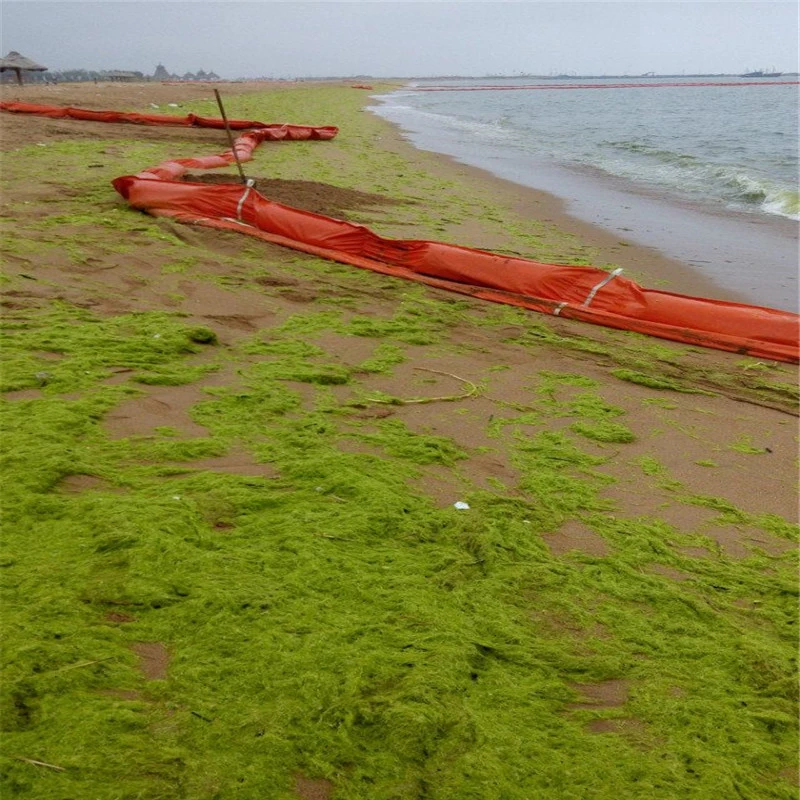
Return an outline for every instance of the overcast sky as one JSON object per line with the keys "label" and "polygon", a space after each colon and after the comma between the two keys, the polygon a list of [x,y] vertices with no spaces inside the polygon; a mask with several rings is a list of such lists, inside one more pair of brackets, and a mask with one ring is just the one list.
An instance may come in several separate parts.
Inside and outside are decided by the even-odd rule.
{"label": "overcast sky", "polygon": [[159,62],[174,73],[212,69],[224,78],[370,75],[377,76],[475,75],[532,73],[623,74],[735,73],[771,66],[782,72],[798,72],[798,2],[650,2],[604,2],[597,0],[578,2],[397,2],[378,0],[355,2],[282,2],[278,0],[165,2],[161,0],[82,2],[27,0],[1,0],[2,55],[13,49],[55,70],[69,68],[138,70],[151,75]]}

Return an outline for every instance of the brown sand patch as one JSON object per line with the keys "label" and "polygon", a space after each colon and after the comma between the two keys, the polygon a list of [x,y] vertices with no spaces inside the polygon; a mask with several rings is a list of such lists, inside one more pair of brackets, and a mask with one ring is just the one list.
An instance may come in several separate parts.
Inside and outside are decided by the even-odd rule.
{"label": "brown sand patch", "polygon": [[[189,438],[209,436],[207,429],[193,422],[190,417],[190,408],[196,404],[209,399],[209,395],[204,391],[208,387],[229,386],[237,381],[235,366],[228,364],[223,369],[205,374],[198,382],[178,386],[146,385],[146,393],[123,401],[105,416],[103,423],[111,438],[115,439],[128,437],[153,435],[156,428],[163,427],[172,428]],[[204,363],[211,356],[216,357],[218,352],[214,348],[187,359],[187,364],[198,365]],[[144,392],[144,384],[137,384]]]}
{"label": "brown sand patch", "polygon": [[779,772],[779,776],[785,780],[791,785],[795,787],[800,787],[800,769],[796,764],[783,769]]}
{"label": "brown sand patch", "polygon": [[257,284],[264,287],[289,287],[298,285],[299,281],[297,279],[273,275],[256,276],[253,280]]}
{"label": "brown sand patch", "polygon": [[613,679],[595,683],[586,684],[580,683],[571,684],[573,688],[583,696],[584,701],[569,705],[571,710],[582,709],[612,708],[622,706],[627,702],[630,688],[630,681],[623,679]]}
{"label": "brown sand patch", "polygon": [[364,408],[360,408],[352,412],[352,416],[362,419],[383,419],[392,416],[395,412],[395,407],[388,405],[375,405]]}
{"label": "brown sand patch", "polygon": [[[314,181],[255,178],[255,189],[265,197],[272,201],[326,216],[348,220],[348,211],[369,208],[389,207],[399,205],[404,202],[388,197]],[[238,177],[217,173],[187,174],[185,180],[191,182],[218,184],[239,183]]]}
{"label": "brown sand patch", "polygon": [[701,547],[686,546],[675,548],[680,554],[688,556],[692,558],[710,558],[714,556],[714,553],[707,548]]}
{"label": "brown sand patch", "polygon": [[129,614],[122,612],[106,612],[103,617],[104,621],[116,624],[123,624],[136,621],[135,617]]}
{"label": "brown sand patch", "polygon": [[62,491],[68,493],[81,493],[87,491],[102,491],[120,492],[125,491],[119,487],[114,487],[103,479],[93,475],[83,474],[73,474],[65,476],[59,483],[58,488]]}
{"label": "brown sand patch", "polygon": [[586,728],[589,733],[610,733],[621,734],[637,738],[641,738],[646,732],[646,725],[638,719],[627,719],[612,719],[608,720],[604,719],[593,720],[587,723]]}
{"label": "brown sand patch", "polygon": [[189,462],[181,462],[181,467],[185,467],[185,472],[206,471],[273,479],[279,477],[279,471],[271,464],[256,462],[251,454],[242,449],[233,449],[227,454],[223,456],[200,459]]}
{"label": "brown sand patch", "polygon": [[[623,446],[624,460],[618,458],[601,470],[619,479],[620,485],[606,491],[611,495],[622,490],[630,491],[634,504],[644,484],[657,485],[666,478],[681,483],[681,493],[723,498],[746,511],[757,513],[773,513],[788,519],[797,519],[795,446],[788,443],[786,419],[771,409],[743,404],[727,397],[682,397],[677,409],[667,410],[641,401],[653,398],[656,393],[643,387],[621,382],[619,386],[611,386],[614,404],[628,412],[620,420],[634,431],[638,440]],[[636,461],[643,458],[653,459],[664,467],[665,475],[645,476]],[[772,450],[761,454],[742,453],[735,446],[746,443]],[[678,395],[669,392],[669,399],[677,402]],[[715,462],[716,467],[702,466],[707,461]]]}
{"label": "brown sand patch", "polygon": [[423,467],[419,478],[413,479],[409,482],[412,487],[431,498],[437,507],[444,508],[452,506],[455,502],[462,501],[465,494],[473,487],[461,476],[453,472],[451,468],[440,465],[428,465]]}
{"label": "brown sand patch", "polygon": [[458,473],[472,483],[475,488],[497,491],[498,484],[513,489],[519,481],[519,473],[509,463],[505,455],[499,449],[492,452],[475,455],[471,455],[469,460],[458,462],[457,467]]}
{"label": "brown sand patch", "polygon": [[779,556],[798,548],[797,544],[788,540],[779,538],[760,529],[748,526],[726,525],[711,524],[703,528],[700,533],[715,541],[725,556],[735,559],[743,559],[752,556],[756,548],[762,549],[770,555]]}
{"label": "brown sand patch", "polygon": [[365,454],[374,456],[380,458],[384,456],[384,452],[382,448],[371,443],[351,438],[343,438],[336,441],[336,447],[344,452],[358,454]]}
{"label": "brown sand patch", "polygon": [[[606,487],[601,491],[600,496],[613,501],[620,514],[632,518],[646,518],[662,520],[682,532],[696,531],[718,515],[718,511],[707,507],[686,504],[678,501],[674,494],[655,486],[643,476],[639,475],[632,478],[626,478],[617,483]],[[615,471],[626,472],[630,467],[615,465]],[[601,471],[607,472],[610,470],[600,467]]]}
{"label": "brown sand patch", "polygon": [[692,576],[682,571],[670,566],[658,563],[654,563],[647,566],[647,572],[663,576],[677,582],[684,582],[692,579]]}
{"label": "brown sand patch", "polygon": [[258,330],[260,326],[256,320],[260,321],[264,318],[260,316],[247,316],[239,314],[224,315],[216,314],[205,315],[205,318],[220,326],[249,332]]}
{"label": "brown sand patch", "polygon": [[105,696],[112,697],[116,699],[131,701],[141,701],[144,699],[139,691],[132,690],[110,689],[98,690],[98,694]]}
{"label": "brown sand patch", "polygon": [[15,390],[3,393],[3,398],[10,401],[27,401],[40,399],[44,396],[40,389],[25,389],[23,390]]}
{"label": "brown sand patch", "polygon": [[[369,396],[371,390],[399,398],[403,404],[384,406],[392,409],[395,418],[404,422],[409,429],[417,433],[451,439],[468,454],[468,458],[457,462],[453,469],[457,474],[478,488],[491,489],[495,480],[508,487],[515,487],[519,480],[519,473],[510,463],[505,443],[488,435],[487,426],[497,409],[494,401],[479,395],[464,397],[483,377],[475,372],[481,368],[468,357],[454,356],[448,359],[428,358],[424,363],[424,369],[412,362],[396,365],[392,375],[367,375],[362,380]],[[430,402],[408,402],[423,399]]]}
{"label": "brown sand patch", "polygon": [[195,423],[188,417],[187,410],[196,403],[207,398],[196,385],[173,387],[155,387],[145,396],[128,399],[109,412],[104,419],[104,425],[111,439],[153,435],[157,427],[169,427],[177,430],[187,437],[205,437],[209,435],[206,428]]}
{"label": "brown sand patch", "polygon": [[297,796],[303,800],[329,800],[333,792],[334,788],[333,783],[325,779],[311,779],[299,774],[294,778],[294,790]]}
{"label": "brown sand patch", "polygon": [[307,289],[303,290],[293,289],[285,289],[280,292],[280,296],[284,299],[294,303],[304,304],[313,302],[319,298],[320,294],[313,290]]}
{"label": "brown sand patch", "polygon": [[138,642],[131,645],[131,649],[139,658],[139,669],[147,680],[166,680],[170,657],[169,652],[164,644],[160,642]]}
{"label": "brown sand patch", "polygon": [[588,625],[578,621],[567,613],[554,611],[534,610],[530,615],[531,620],[546,636],[562,636],[566,634],[577,643],[581,643],[593,638],[607,640],[612,638],[612,634],[606,626],[594,620]]}
{"label": "brown sand patch", "polygon": [[609,555],[610,547],[604,538],[580,522],[571,520],[560,527],[556,532],[544,535],[543,538],[553,555],[560,556],[576,550],[598,557],[603,557]]}
{"label": "brown sand patch", "polygon": [[[313,340],[315,344],[329,354],[334,354],[338,361],[351,367],[356,367],[374,355],[376,349],[382,341],[373,338],[327,332]],[[378,381],[382,377],[388,377],[388,375],[374,376]]]}

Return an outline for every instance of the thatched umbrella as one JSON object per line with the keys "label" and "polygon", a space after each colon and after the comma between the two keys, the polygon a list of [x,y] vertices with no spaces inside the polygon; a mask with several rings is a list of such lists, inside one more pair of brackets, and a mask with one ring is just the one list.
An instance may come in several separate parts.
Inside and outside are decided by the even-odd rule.
{"label": "thatched umbrella", "polygon": [[16,74],[19,85],[23,84],[21,73],[23,71],[46,71],[48,68],[37,63],[15,51],[11,51],[4,58],[0,58],[0,73],[4,72],[8,70],[13,70]]}

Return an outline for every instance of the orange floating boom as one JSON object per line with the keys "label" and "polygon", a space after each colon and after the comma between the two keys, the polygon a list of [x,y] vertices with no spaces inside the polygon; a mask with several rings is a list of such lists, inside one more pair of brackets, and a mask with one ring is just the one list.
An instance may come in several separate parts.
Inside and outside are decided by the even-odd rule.
{"label": "orange floating boom", "polygon": [[564,83],[515,85],[425,86],[408,87],[409,91],[424,92],[461,91],[503,91],[526,90],[567,90],[600,89],[645,88],[721,87],[763,86],[784,85],[800,85],[800,81],[730,81],[728,82],[672,82],[626,83],[603,84],[595,83]]}
{"label": "orange floating boom", "polygon": [[[344,263],[484,299],[681,342],[780,361],[795,362],[800,359],[800,317],[791,312],[643,288],[619,274],[592,267],[554,265],[435,241],[384,239],[365,227],[272,202],[250,186],[235,184],[212,185],[179,180],[187,170],[229,166],[236,159],[232,150],[216,155],[163,162],[137,174],[115,178],[112,186],[135,208],[186,223],[231,230]],[[224,122],[190,115],[185,118],[66,109],[26,104],[0,104],[0,110],[112,122],[134,122],[140,124],[181,124],[221,128]],[[334,138],[337,129],[333,126],[264,125],[245,121],[231,121],[231,128],[255,127],[237,138],[233,146],[240,161],[249,161],[255,148],[264,141],[282,139]]]}

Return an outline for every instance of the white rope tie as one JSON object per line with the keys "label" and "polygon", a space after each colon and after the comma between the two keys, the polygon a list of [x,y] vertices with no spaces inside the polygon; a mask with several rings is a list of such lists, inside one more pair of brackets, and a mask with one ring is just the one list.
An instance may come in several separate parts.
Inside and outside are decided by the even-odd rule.
{"label": "white rope tie", "polygon": [[230,217],[221,217],[220,219],[224,221],[229,221],[227,222],[235,223],[244,227],[256,227],[252,225],[241,220]]}
{"label": "white rope tie", "polygon": [[243,222],[241,214],[242,212],[243,205],[255,183],[254,179],[248,179],[246,182],[246,188],[241,198],[238,203],[237,208],[237,219],[239,222]]}
{"label": "white rope tie", "polygon": [[586,307],[590,305],[598,291],[620,274],[624,270],[621,268],[617,268],[609,274],[591,290],[582,305]]}
{"label": "white rope tie", "polygon": [[560,315],[562,309],[568,305],[566,302],[560,302],[553,312],[553,315]]}

